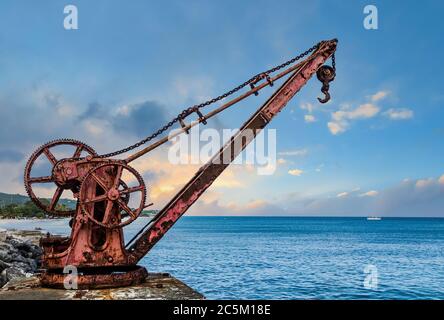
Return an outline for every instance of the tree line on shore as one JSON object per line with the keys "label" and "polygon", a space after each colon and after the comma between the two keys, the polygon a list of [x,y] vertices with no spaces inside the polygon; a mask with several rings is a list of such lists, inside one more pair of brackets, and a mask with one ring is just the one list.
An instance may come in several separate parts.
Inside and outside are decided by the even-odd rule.
{"label": "tree line on shore", "polygon": [[[47,218],[52,218],[53,216],[48,214],[44,211],[38,207],[30,200],[23,203],[14,203],[5,205],[0,207],[0,219],[17,219],[36,218],[40,219]],[[150,217],[154,215],[159,211],[155,210],[146,210],[141,213],[141,216],[146,216]],[[64,204],[59,204],[56,206],[56,210],[67,211],[71,210],[71,208]],[[50,201],[49,199],[40,199],[43,204],[49,205]]]}
{"label": "tree line on shore", "polygon": [[[0,207],[0,219],[7,219],[28,218],[47,218],[49,217],[47,213],[38,207],[31,201],[27,201],[24,203],[14,203],[10,204]],[[56,205],[58,210],[70,210],[65,204]],[[48,199],[40,199],[45,205],[50,203]]]}

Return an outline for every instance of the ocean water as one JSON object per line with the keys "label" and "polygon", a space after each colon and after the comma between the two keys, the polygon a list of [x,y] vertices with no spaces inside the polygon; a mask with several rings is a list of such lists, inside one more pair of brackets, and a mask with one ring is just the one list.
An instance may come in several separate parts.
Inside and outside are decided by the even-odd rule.
{"label": "ocean water", "polygon": [[[315,218],[293,217],[183,217],[141,262],[149,271],[170,273],[205,295],[209,299],[444,299],[444,219],[406,219],[386,218],[380,221],[368,221],[364,218]],[[0,228],[32,229],[37,226],[54,233],[62,234],[68,232],[66,220],[25,221],[0,221]],[[125,232],[128,240],[148,219],[140,218],[126,228]]]}

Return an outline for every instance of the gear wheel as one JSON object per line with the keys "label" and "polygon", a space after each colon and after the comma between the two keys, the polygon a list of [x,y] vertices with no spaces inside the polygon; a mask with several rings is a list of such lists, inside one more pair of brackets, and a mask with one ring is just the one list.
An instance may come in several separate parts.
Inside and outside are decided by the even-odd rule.
{"label": "gear wheel", "polygon": [[[92,169],[85,175],[80,187],[79,196],[79,204],[82,210],[89,220],[96,224],[109,229],[118,228],[125,226],[137,219],[145,206],[146,196],[146,188],[143,179],[139,173],[133,168],[121,161],[112,160],[97,166]],[[128,204],[132,195],[137,192],[141,193],[140,199],[136,199],[136,205],[134,209],[130,208]],[[130,186],[129,181],[137,183],[135,186]]]}
{"label": "gear wheel", "polygon": [[[97,156],[97,155],[93,148],[79,141],[71,139],[57,139],[49,142],[36,149],[27,162],[24,173],[24,181],[25,189],[30,199],[41,209],[50,214],[57,216],[70,216],[74,214],[76,210],[61,210],[57,209],[57,204],[64,190],[71,188],[58,184],[55,180],[52,169],[50,176],[31,177],[32,168],[37,160],[43,155],[45,156],[50,163],[53,169],[60,159],[58,160],[50,149],[57,146],[71,146],[75,148],[71,158],[76,159],[80,158],[83,151],[92,156]],[[45,203],[38,197],[36,195],[33,189],[33,185],[38,184],[48,184],[51,183],[55,184],[56,190],[49,203]]]}

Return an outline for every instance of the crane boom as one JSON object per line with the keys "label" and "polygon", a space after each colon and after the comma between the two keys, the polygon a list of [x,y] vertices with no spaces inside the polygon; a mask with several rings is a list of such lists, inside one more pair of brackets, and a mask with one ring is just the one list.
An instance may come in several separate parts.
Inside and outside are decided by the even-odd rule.
{"label": "crane boom", "polygon": [[[322,42],[318,49],[295,71],[291,75],[279,88],[244,124],[240,129],[206,164],[202,166],[194,176],[156,216],[149,227],[139,236],[129,248],[129,261],[135,263],[144,257],[149,251],[164,235],[217,178],[225,169],[255,137],[273,118],[276,114],[282,110],[288,102],[307,82],[336,50],[337,39]],[[248,131],[254,134],[244,134]]]}

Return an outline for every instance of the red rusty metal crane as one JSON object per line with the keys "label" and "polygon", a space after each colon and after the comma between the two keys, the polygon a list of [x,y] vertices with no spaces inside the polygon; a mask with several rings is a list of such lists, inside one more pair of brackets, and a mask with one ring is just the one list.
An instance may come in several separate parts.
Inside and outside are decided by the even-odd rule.
{"label": "red rusty metal crane", "polygon": [[[40,240],[43,251],[41,283],[45,286],[62,288],[65,275],[62,270],[67,266],[75,266],[78,271],[78,288],[94,288],[130,285],[143,282],[147,275],[146,269],[136,265],[187,210],[204,192],[236,157],[306,83],[315,72],[323,84],[322,91],[325,95],[324,99],[318,98],[322,104],[331,99],[328,92],[329,84],[335,77],[335,62],[334,57],[337,39],[320,42],[302,54],[276,67],[255,76],[227,93],[199,105],[186,109],[168,124],[147,138],[127,148],[100,156],[89,146],[79,141],[68,139],[55,140],[40,147],[31,156],[26,165],[24,177],[25,188],[33,202],[48,213],[57,216],[73,217],[70,222],[71,232],[70,237],[48,236]],[[188,132],[190,128],[200,123],[205,123],[210,118],[253,94],[257,95],[263,87],[272,86],[279,79],[288,75],[287,79],[273,94],[244,124],[240,129],[195,175],[167,204],[161,211],[125,245],[123,231],[123,227],[137,219],[146,206],[147,192],[143,177],[128,164],[176,136]],[[115,159],[114,157],[132,150],[152,140],[168,130],[176,123],[180,123],[180,130],[158,140],[124,159]],[[44,201],[36,196],[34,187],[39,184],[55,184],[56,190],[50,201]],[[64,190],[70,190],[77,200],[76,210],[62,210],[58,203]],[[205,115],[201,113],[202,108],[227,97],[248,86],[249,90]],[[48,159],[53,170],[49,176],[33,176],[33,167],[42,159]],[[72,157],[57,159],[53,150],[59,146],[72,147]],[[198,119],[188,124],[184,120],[193,113],[198,114]],[[332,56],[332,66],[323,65]],[[254,135],[242,135],[249,129]],[[281,72],[273,76],[277,71]]]}

